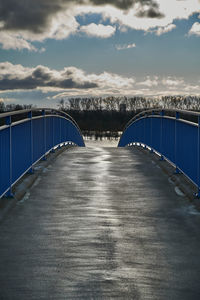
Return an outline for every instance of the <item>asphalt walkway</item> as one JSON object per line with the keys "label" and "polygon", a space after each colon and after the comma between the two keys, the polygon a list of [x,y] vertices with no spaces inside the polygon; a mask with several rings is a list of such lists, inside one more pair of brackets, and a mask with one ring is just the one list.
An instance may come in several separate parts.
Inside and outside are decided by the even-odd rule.
{"label": "asphalt walkway", "polygon": [[200,215],[178,191],[168,178],[150,157],[135,149],[104,148],[100,145],[93,145],[87,148],[81,148],[69,149],[58,156],[54,162],[45,169],[32,188],[10,213],[0,226],[0,300],[79,299],[111,299],[194,300],[200,299]]}

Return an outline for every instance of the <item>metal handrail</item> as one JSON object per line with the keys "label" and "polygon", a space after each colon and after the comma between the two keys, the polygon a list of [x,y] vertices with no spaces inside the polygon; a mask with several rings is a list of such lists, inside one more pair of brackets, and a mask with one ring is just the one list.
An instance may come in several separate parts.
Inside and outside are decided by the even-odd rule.
{"label": "metal handrail", "polygon": [[[57,109],[51,108],[30,108],[32,109],[27,109],[14,111],[2,113],[0,113],[0,119],[2,119],[11,116],[9,117],[16,116],[30,113],[31,112],[41,112],[41,116],[43,111],[48,112],[49,112],[53,114],[63,116],[67,119],[71,121],[77,128],[80,134],[81,134],[81,131],[79,126],[75,120],[68,114],[65,112],[61,111]],[[22,117],[23,118],[19,120],[27,119]]]}
{"label": "metal handrail", "polygon": [[[200,116],[200,112],[193,111],[187,110],[173,109],[169,109],[153,108],[155,109],[151,109],[143,111],[137,114],[129,120],[127,124],[125,126],[123,130],[123,131],[129,127],[133,122],[141,118],[142,117],[146,117],[151,116],[152,118],[152,115],[158,113],[158,114],[163,113],[165,117],[166,116],[169,116],[170,113],[174,114],[174,119],[176,114],[177,113],[185,115],[186,114],[190,116],[194,116],[196,117]],[[193,123],[198,123],[198,118],[196,122]],[[184,121],[184,118],[180,118],[183,119]]]}

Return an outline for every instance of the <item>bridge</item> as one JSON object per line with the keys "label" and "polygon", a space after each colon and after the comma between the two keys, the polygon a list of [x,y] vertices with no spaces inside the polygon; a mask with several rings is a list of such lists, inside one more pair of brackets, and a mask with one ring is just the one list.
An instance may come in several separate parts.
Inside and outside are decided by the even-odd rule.
{"label": "bridge", "polygon": [[[199,279],[200,273],[199,249],[200,245],[200,213],[189,202],[186,196],[177,185],[175,178],[188,179],[199,193],[199,115],[195,113],[176,111],[149,111],[141,114],[130,121],[119,142],[119,147],[111,148],[104,144],[92,142],[85,147],[80,131],[76,123],[69,116],[55,110],[33,110],[1,115],[0,131],[0,194],[8,197],[6,201],[12,201],[16,185],[21,183],[23,174],[40,171],[35,182],[25,195],[6,216],[0,226],[0,299],[115,299],[199,299],[200,293]],[[60,154],[48,163],[54,151]],[[48,159],[44,166],[40,159]],[[72,144],[82,147],[65,147]]]}

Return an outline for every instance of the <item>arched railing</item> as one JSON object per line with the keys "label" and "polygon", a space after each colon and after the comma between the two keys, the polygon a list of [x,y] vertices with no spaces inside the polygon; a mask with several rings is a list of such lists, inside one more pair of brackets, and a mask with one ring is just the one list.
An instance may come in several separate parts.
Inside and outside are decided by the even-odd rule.
{"label": "arched railing", "polygon": [[24,110],[0,114],[0,198],[7,193],[11,193],[12,186],[26,173],[32,170],[34,164],[46,156],[48,152],[53,151],[55,147],[63,144],[70,143],[83,147],[85,146],[82,135],[78,126],[74,120],[66,113],[53,109],[31,109],[29,110]]}
{"label": "arched railing", "polygon": [[174,110],[148,110],[150,111],[145,111],[137,115],[132,119],[129,122],[125,128],[117,147],[121,147],[133,145],[141,145],[145,147],[148,146],[153,151],[155,151],[161,155],[161,159],[165,158],[167,160],[176,167],[176,172],[182,172],[198,187],[198,194],[200,197],[200,113],[190,111]]}

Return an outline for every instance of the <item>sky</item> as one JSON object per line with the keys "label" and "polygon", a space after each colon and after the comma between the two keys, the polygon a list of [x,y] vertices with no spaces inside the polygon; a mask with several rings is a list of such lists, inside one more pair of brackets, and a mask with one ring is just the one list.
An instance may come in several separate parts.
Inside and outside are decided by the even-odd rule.
{"label": "sky", "polygon": [[120,96],[138,96],[155,97],[169,95],[200,95],[200,0],[74,0],[0,0],[0,100],[6,103],[31,104],[41,107],[56,107],[60,99],[65,99],[69,97]]}

